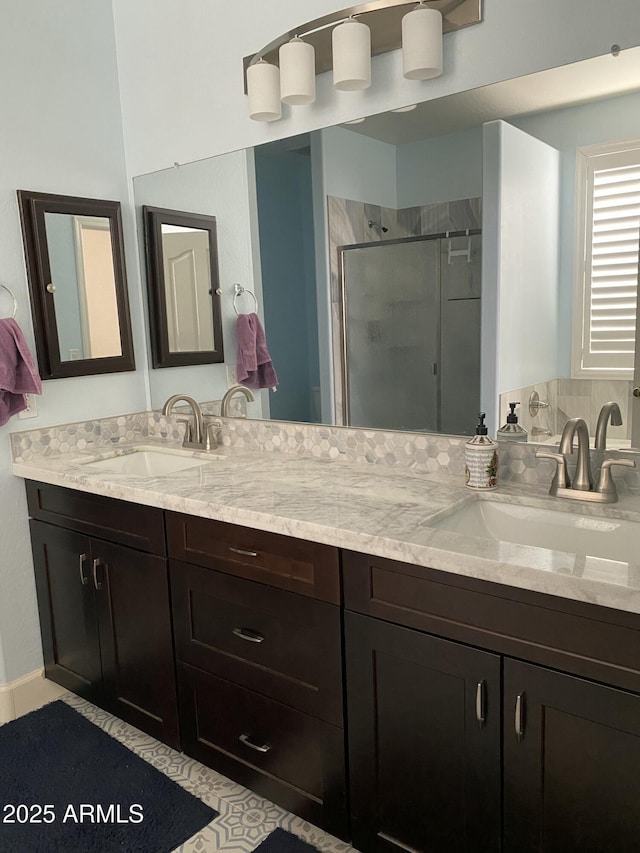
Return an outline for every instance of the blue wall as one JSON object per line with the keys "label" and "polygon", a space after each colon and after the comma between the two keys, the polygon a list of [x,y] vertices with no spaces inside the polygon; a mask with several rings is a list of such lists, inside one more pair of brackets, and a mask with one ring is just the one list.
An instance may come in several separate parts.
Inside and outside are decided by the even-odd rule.
{"label": "blue wall", "polygon": [[315,422],[320,419],[314,409],[313,387],[319,385],[318,343],[311,161],[308,143],[303,140],[298,148],[279,143],[255,148],[255,161],[265,326],[267,342],[280,383],[277,393],[270,393],[270,414],[273,419]]}

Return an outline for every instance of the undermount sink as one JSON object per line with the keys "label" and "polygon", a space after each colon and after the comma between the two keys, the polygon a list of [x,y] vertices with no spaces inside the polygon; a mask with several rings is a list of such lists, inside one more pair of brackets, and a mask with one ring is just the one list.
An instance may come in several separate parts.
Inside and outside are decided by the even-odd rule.
{"label": "undermount sink", "polygon": [[571,512],[528,506],[522,506],[482,499],[466,504],[459,509],[432,522],[429,526],[469,536],[566,552],[628,563],[640,562],[640,523],[621,519],[598,517]]}
{"label": "undermount sink", "polygon": [[133,474],[143,476],[160,476],[204,465],[223,457],[214,454],[202,455],[197,456],[188,451],[181,451],[177,449],[167,449],[144,447],[138,447],[129,452],[114,452],[103,454],[101,458],[86,460],[75,460],[92,470],[100,470],[112,472]]}

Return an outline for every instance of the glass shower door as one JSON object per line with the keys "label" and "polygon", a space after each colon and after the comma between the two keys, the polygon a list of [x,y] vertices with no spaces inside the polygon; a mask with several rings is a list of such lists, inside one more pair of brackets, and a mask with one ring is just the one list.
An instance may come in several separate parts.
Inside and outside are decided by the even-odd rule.
{"label": "glass shower door", "polygon": [[440,307],[439,303],[440,253],[438,239],[395,243],[376,243],[362,247],[346,248],[342,251],[343,365],[345,392],[345,425],[397,430],[438,431],[438,386],[437,367],[439,347]]}

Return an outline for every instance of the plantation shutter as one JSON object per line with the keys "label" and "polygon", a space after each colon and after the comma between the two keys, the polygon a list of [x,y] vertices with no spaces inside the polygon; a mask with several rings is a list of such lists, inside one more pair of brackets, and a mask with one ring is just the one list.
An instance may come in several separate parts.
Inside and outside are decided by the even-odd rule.
{"label": "plantation shutter", "polygon": [[607,371],[629,376],[633,372],[636,334],[636,317],[638,293],[638,266],[640,235],[640,147],[628,150],[588,156],[586,172],[587,189],[586,194],[583,327],[581,368],[585,371]]}

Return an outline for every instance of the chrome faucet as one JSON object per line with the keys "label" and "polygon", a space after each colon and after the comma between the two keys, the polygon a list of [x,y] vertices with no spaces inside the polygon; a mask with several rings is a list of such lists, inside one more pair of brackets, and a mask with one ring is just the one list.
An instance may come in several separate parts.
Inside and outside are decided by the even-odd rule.
{"label": "chrome faucet", "polygon": [[205,424],[205,418],[198,402],[188,395],[176,394],[167,399],[161,413],[166,416],[172,415],[175,404],[183,401],[191,407],[193,418],[193,422],[188,418],[179,418],[178,421],[185,424],[185,432],[182,446],[191,449],[209,451],[217,447],[217,437],[216,432],[220,427],[220,422],[214,421]]}
{"label": "chrome faucet", "polygon": [[248,402],[253,402],[255,398],[251,390],[245,386],[237,384],[231,387],[227,390],[222,399],[221,406],[221,417],[229,417],[229,409],[231,398],[237,393],[242,393]]}
{"label": "chrome faucet", "polygon": [[610,419],[611,426],[621,426],[623,423],[621,412],[618,403],[614,401],[610,401],[602,406],[597,421],[595,439],[595,450],[606,450],[607,427]]}
{"label": "chrome faucet", "polygon": [[[628,459],[608,459],[602,463],[598,485],[594,488],[590,465],[589,434],[586,422],[580,418],[572,418],[565,424],[558,453],[540,450],[536,452],[536,457],[553,459],[558,465],[548,494],[556,497],[605,503],[618,501],[618,497],[614,481],[611,475],[611,468],[615,465],[631,468],[637,467],[635,461]],[[572,483],[567,470],[566,455],[572,454],[575,435],[578,440],[578,457],[574,477]]]}

